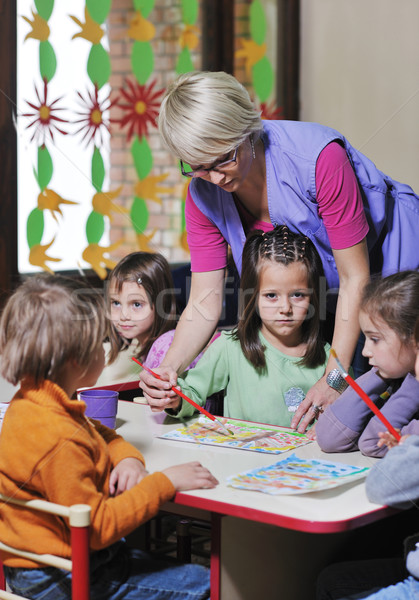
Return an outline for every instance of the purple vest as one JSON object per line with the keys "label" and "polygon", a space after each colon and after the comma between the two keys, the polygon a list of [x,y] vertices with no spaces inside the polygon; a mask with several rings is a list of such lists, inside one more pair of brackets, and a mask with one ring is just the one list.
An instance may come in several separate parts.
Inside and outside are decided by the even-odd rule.
{"label": "purple vest", "polygon": [[[315,169],[318,156],[325,146],[334,140],[340,140],[344,146],[357,178],[369,227],[367,242],[372,273],[381,273],[385,276],[394,272],[409,269],[419,269],[419,198],[409,186],[395,181],[377,169],[369,159],[353,148],[339,132],[328,127],[313,123],[294,121],[264,121],[262,138],[265,148],[268,205],[272,225],[285,224],[292,230],[304,234],[313,241],[321,257],[329,289],[338,289],[339,278],[325,226],[318,214],[318,206],[316,200]],[[241,273],[242,251],[246,236],[232,194],[197,177],[190,182],[190,192],[197,207],[215,224],[231,247],[236,266]]]}

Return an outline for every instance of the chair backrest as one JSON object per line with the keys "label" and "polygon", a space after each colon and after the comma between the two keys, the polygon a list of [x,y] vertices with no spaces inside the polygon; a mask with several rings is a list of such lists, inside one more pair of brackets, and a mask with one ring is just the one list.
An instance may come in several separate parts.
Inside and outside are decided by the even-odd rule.
{"label": "chair backrest", "polygon": [[[30,510],[35,510],[55,514],[68,519],[71,532],[71,560],[49,554],[38,554],[21,550],[17,548],[8,546],[0,541],[0,549],[12,554],[30,559],[43,564],[70,571],[72,575],[72,600],[90,600],[89,585],[89,532],[91,508],[87,505],[81,504],[76,504],[69,507],[41,500],[22,501],[0,494],[0,501],[23,506]],[[6,591],[2,566],[0,562],[1,569],[0,584],[0,599],[9,600],[22,597]]]}

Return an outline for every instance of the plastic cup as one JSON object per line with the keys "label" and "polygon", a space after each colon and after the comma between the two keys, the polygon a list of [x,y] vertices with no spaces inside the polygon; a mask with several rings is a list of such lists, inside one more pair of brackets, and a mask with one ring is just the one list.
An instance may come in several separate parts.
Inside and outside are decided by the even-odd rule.
{"label": "plastic cup", "polygon": [[91,389],[93,390],[86,390],[79,393],[79,398],[86,403],[86,407],[85,416],[98,420],[104,425],[110,428],[115,428],[119,393],[117,391],[109,390]]}

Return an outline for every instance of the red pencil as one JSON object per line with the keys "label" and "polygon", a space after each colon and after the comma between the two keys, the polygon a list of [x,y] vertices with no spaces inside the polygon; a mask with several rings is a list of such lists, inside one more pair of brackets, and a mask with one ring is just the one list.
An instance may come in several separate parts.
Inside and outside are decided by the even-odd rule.
{"label": "red pencil", "polygon": [[[179,389],[172,385],[171,389],[176,392],[176,394],[180,396],[193,406],[200,412],[206,416],[213,421],[217,422],[218,424],[226,435],[234,435],[224,425],[222,422],[204,408],[198,404],[193,400],[187,396]],[[133,360],[149,373],[158,379],[162,379],[160,375],[156,373],[147,367],[134,357],[132,357],[132,361]]]}
{"label": "red pencil", "polygon": [[361,398],[375,414],[381,421],[388,430],[395,438],[395,439],[400,442],[401,436],[386,418],[375,404],[371,399],[366,393],[346,371],[343,367],[338,358],[335,350],[332,348],[330,352],[335,359],[337,363],[338,367],[347,383],[354,389]]}

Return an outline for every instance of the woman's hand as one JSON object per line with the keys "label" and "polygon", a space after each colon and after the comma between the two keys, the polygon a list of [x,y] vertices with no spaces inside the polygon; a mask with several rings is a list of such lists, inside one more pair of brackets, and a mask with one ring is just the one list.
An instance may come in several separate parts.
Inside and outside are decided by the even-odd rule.
{"label": "woman's hand", "polygon": [[319,414],[323,412],[328,405],[333,403],[338,397],[339,393],[330,387],[326,382],[326,376],[323,376],[308,392],[305,398],[298,408],[291,422],[291,427],[295,429],[300,433],[304,433],[309,425],[318,418]]}
{"label": "woman's hand", "polygon": [[153,412],[158,412],[168,408],[176,409],[180,403],[180,397],[170,388],[177,384],[177,372],[169,366],[155,368],[154,370],[163,379],[158,379],[144,369],[140,374],[140,382],[139,387],[143,390],[145,399]]}
{"label": "woman's hand", "polygon": [[145,467],[141,461],[133,457],[129,457],[121,460],[114,468],[111,472],[110,476],[109,487],[110,494],[113,496],[117,496],[123,492],[128,490],[141,481],[148,473]]}
{"label": "woman's hand", "polygon": [[196,461],[170,467],[162,471],[170,480],[177,491],[184,491],[203,488],[207,489],[214,488],[219,482],[211,473],[208,469],[202,466],[199,462]]}

